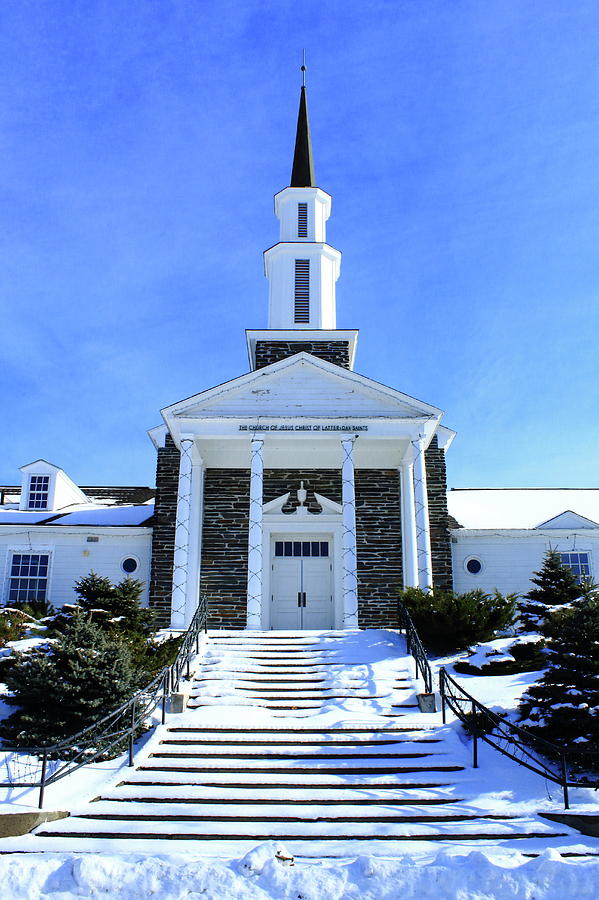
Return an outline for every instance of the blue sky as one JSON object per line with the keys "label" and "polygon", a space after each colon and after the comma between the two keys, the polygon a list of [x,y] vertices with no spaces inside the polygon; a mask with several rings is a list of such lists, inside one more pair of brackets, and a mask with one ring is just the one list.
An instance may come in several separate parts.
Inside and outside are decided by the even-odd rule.
{"label": "blue sky", "polygon": [[2,427],[0,482],[15,483],[18,466],[41,456],[61,466],[79,483],[154,483],[154,453],[145,431],[160,421],[159,408],[247,371],[244,329],[266,326],[267,289],[261,253],[278,238],[271,197],[289,181],[299,89],[301,48],[306,47],[311,124],[318,184],[334,196],[328,239],[344,253],[338,291],[338,326],[361,328],[356,370],[446,410],[445,423],[459,432],[447,460],[451,486],[599,486],[599,382],[597,369],[599,324],[599,13],[596,2],[560,0],[404,0],[269,2],[230,0],[132,3],[121,0],[7,0],[0,8],[0,259]]}

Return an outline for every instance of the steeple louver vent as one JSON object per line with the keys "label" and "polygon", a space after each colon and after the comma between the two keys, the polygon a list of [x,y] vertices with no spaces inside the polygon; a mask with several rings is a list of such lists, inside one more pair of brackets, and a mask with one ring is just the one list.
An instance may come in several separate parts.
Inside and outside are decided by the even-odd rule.
{"label": "steeple louver vent", "polygon": [[310,319],[309,289],[310,269],[310,261],[307,259],[295,259],[295,281],[294,304],[294,323],[309,323]]}
{"label": "steeple louver vent", "polygon": [[308,215],[308,203],[298,203],[298,237],[307,237]]}

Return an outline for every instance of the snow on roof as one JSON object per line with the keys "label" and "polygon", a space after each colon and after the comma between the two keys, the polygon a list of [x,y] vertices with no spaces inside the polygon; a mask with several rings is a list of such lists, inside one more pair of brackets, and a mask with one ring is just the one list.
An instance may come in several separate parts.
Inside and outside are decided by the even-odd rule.
{"label": "snow on roof", "polygon": [[23,525],[32,525],[45,521],[51,514],[48,510],[26,511],[22,511],[13,508],[8,510],[0,509],[0,525],[18,524]]}
{"label": "snow on roof", "polygon": [[462,527],[472,529],[531,529],[545,523],[566,511],[572,511],[594,522],[599,522],[599,489],[574,489],[558,488],[556,489],[455,489],[448,491],[447,495],[449,512]]}
{"label": "snow on roof", "polygon": [[46,510],[33,512],[13,510],[0,510],[0,525],[33,525],[47,524],[53,526],[87,526],[100,527],[123,526],[139,526],[144,524],[153,516],[154,506],[150,503],[117,507],[93,506],[89,504],[70,507],[68,512],[58,513]]}
{"label": "snow on roof", "polygon": [[123,506],[104,508],[88,508],[84,510],[68,513],[61,516],[60,521],[55,521],[51,524],[72,525],[114,526],[135,525],[143,525],[153,514],[154,508],[152,503],[134,506]]}

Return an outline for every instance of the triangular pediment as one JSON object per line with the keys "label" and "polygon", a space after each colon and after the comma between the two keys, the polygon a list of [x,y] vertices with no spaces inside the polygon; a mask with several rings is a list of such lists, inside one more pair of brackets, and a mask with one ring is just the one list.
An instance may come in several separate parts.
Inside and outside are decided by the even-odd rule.
{"label": "triangular pediment", "polygon": [[590,529],[595,529],[599,528],[599,523],[593,521],[571,510],[566,510],[558,515],[534,527],[541,529]]}
{"label": "triangular pediment", "polygon": [[162,411],[165,418],[242,417],[326,416],[342,417],[441,418],[442,411],[357,373],[346,370],[304,352],[290,357],[179,402]]}

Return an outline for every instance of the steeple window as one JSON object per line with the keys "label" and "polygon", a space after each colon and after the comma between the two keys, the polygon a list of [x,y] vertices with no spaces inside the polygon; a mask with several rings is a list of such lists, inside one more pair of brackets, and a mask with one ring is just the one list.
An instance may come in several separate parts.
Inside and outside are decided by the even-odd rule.
{"label": "steeple window", "polygon": [[310,319],[309,283],[310,277],[310,261],[307,259],[295,259],[295,279],[294,302],[294,323],[309,323]]}
{"label": "steeple window", "polygon": [[308,226],[308,203],[298,203],[298,237],[302,237],[306,238],[308,234],[307,230]]}

